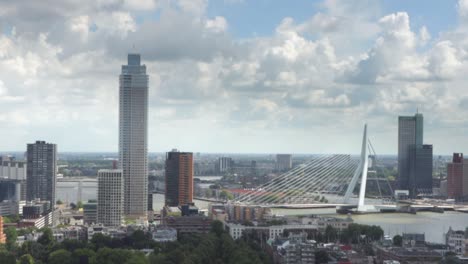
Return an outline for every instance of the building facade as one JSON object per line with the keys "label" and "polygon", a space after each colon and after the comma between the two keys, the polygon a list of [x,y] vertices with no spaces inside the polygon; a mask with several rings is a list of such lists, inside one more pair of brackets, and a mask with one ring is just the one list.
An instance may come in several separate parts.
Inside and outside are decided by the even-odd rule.
{"label": "building facade", "polygon": [[277,154],[276,157],[276,169],[279,171],[283,171],[290,170],[292,167],[292,155],[290,154]]}
{"label": "building facade", "polygon": [[225,173],[231,171],[233,166],[233,162],[232,158],[228,157],[219,157],[216,166],[216,171],[219,173]]}
{"label": "building facade", "polygon": [[193,199],[193,153],[187,152],[180,152],[176,150],[166,153],[165,176],[165,182],[166,186],[165,191],[165,206],[180,206],[192,203]]}
{"label": "building facade", "polygon": [[423,145],[423,114],[417,113],[413,116],[399,116],[398,131],[398,189],[409,190],[411,198],[420,193],[425,193],[432,189],[432,145]]}
{"label": "building facade", "polygon": [[453,155],[452,162],[447,163],[447,197],[454,199],[461,198],[463,195],[463,177],[464,173],[463,154],[461,153],[454,153]]}
{"label": "building facade", "polygon": [[97,224],[98,223],[97,218],[97,207],[98,205],[97,200],[88,200],[88,202],[83,205],[83,220],[84,224],[89,225]]}
{"label": "building facade", "polygon": [[47,143],[44,141],[36,141],[36,143],[30,144],[27,145],[27,160],[26,199],[29,201],[37,199],[45,200],[50,202],[51,208],[53,208],[55,201],[56,183],[57,161],[57,148],[56,144]]}
{"label": "building facade", "polygon": [[120,226],[123,222],[123,218],[124,210],[123,212],[124,198],[124,182],[122,170],[116,170],[99,170],[98,175],[98,193],[97,216],[97,221],[105,226]]}
{"label": "building facade", "polygon": [[432,145],[411,145],[409,149],[410,149],[410,158],[409,156],[410,168],[409,179],[410,193],[417,194],[432,194],[432,183],[433,161],[433,150]]}
{"label": "building facade", "polygon": [[147,217],[148,169],[147,143],[148,103],[148,76],[146,73],[146,66],[140,64],[140,54],[128,54],[128,65],[123,65],[121,74],[119,79],[120,83],[119,88],[119,168],[123,170],[124,186],[124,209],[125,215],[132,217]]}

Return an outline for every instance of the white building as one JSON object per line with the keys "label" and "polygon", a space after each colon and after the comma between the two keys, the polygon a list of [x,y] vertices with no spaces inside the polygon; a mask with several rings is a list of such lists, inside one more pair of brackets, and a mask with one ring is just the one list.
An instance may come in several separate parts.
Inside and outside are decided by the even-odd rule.
{"label": "white building", "polygon": [[454,230],[450,227],[447,233],[446,234],[446,244],[449,248],[450,250],[454,252],[458,255],[465,255],[466,246],[465,243],[465,232],[460,230]]}
{"label": "white building", "polygon": [[146,73],[146,66],[140,64],[140,54],[128,54],[128,65],[122,65],[122,70],[119,81],[119,168],[123,170],[124,186],[124,213],[129,216],[137,218],[142,216],[147,217],[148,177],[147,141],[148,105],[148,76]]}
{"label": "white building", "polygon": [[122,170],[116,169],[111,170],[99,170],[98,175],[98,198],[97,211],[98,217],[97,221],[105,226],[120,226],[123,222],[123,216],[124,182],[122,172]]}

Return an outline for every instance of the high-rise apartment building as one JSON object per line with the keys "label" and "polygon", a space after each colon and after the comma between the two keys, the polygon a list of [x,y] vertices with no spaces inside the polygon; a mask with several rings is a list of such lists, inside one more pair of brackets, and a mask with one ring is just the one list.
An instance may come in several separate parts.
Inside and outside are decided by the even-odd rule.
{"label": "high-rise apartment building", "polygon": [[124,182],[122,170],[114,169],[112,170],[99,170],[98,175],[98,191],[97,214],[97,221],[105,226],[120,226],[123,222],[123,217],[124,209],[123,211],[124,199]]}
{"label": "high-rise apartment building", "polygon": [[56,144],[47,143],[44,141],[36,141],[36,143],[30,144],[27,145],[27,168],[26,191],[26,199],[29,200],[39,199],[43,200],[50,201],[50,206],[52,209],[55,204],[56,181],[57,163],[57,148]]}
{"label": "high-rise apartment building", "polygon": [[283,171],[290,170],[292,167],[292,155],[290,154],[277,154],[276,157],[276,169],[279,171]]}
{"label": "high-rise apartment building", "polygon": [[410,196],[414,197],[419,193],[427,193],[432,188],[432,145],[423,145],[423,114],[417,113],[413,116],[399,116],[398,133],[398,189],[410,190]]}
{"label": "high-rise apartment building", "polygon": [[165,206],[176,206],[185,205],[192,202],[193,198],[193,153],[187,152],[180,152],[176,150],[166,153],[165,178],[166,189],[165,196]]}
{"label": "high-rise apartment building", "polygon": [[215,167],[216,167],[216,171],[219,173],[223,173],[227,172],[231,170],[233,165],[233,161],[232,158],[228,157],[220,157],[219,156],[218,161]]}
{"label": "high-rise apartment building", "polygon": [[462,153],[454,153],[453,155],[452,162],[447,163],[447,194],[448,198],[456,199],[460,199],[468,196],[468,159],[464,159]]}
{"label": "high-rise apartment building", "polygon": [[148,76],[146,73],[146,66],[140,64],[140,54],[128,54],[128,65],[123,65],[120,77],[119,94],[119,168],[123,170],[124,186],[124,209],[125,215],[132,217],[147,217],[148,181],[147,138],[148,108]]}

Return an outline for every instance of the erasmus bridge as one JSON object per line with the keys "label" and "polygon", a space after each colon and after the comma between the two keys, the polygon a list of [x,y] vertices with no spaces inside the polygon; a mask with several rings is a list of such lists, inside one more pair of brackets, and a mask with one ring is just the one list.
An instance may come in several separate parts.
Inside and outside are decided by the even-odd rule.
{"label": "erasmus bridge", "polygon": [[[232,203],[237,204],[268,207],[297,208],[328,208],[332,207],[343,208],[360,212],[374,212],[384,209],[396,209],[395,203],[382,195],[382,189],[387,188],[387,193],[391,196],[391,187],[386,179],[379,179],[374,171],[369,170],[368,157],[370,152],[375,152],[367,136],[367,125],[364,125],[362,147],[360,156],[345,155],[341,154],[316,156],[308,162],[300,165],[285,173],[254,189],[248,191],[236,198]],[[372,194],[366,194],[367,184],[373,183],[378,192],[373,191]]]}

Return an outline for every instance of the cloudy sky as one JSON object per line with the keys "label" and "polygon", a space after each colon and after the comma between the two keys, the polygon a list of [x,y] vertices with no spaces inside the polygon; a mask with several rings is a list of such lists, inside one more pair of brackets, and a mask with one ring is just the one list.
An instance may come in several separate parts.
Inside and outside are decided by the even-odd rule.
{"label": "cloudy sky", "polygon": [[363,125],[368,122],[370,137],[378,154],[392,154],[397,152],[397,115],[412,115],[419,109],[425,117],[425,142],[434,144],[434,153],[468,152],[468,0],[358,0],[354,1],[344,0],[110,0],[0,0],[0,150],[25,150],[26,143],[41,139],[57,143],[60,151],[117,151],[118,127],[118,75],[128,52],[140,52],[150,75],[149,146],[150,152],[164,152],[174,147],[193,152],[292,153],[358,153]]}

